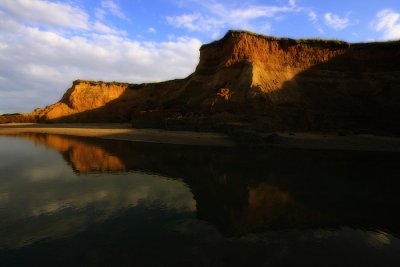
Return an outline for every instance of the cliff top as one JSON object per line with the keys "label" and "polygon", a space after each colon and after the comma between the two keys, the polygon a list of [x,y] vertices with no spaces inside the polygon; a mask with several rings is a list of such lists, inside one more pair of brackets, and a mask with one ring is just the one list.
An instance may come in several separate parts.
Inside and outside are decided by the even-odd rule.
{"label": "cliff top", "polygon": [[336,39],[322,39],[318,38],[302,39],[296,39],[284,37],[277,37],[255,33],[250,31],[240,30],[229,30],[222,39],[205,44],[201,47],[201,50],[208,47],[222,46],[226,42],[231,38],[237,38],[245,36],[250,36],[258,38],[269,41],[275,41],[289,46],[302,44],[304,45],[325,47],[340,48],[356,49],[371,48],[400,48],[400,40],[393,41],[373,42],[369,42],[351,43],[344,41]]}
{"label": "cliff top", "polygon": [[125,82],[109,81],[110,82],[102,81],[96,81],[90,80],[78,79],[73,81],[73,85],[75,85],[79,84],[84,83],[92,85],[98,85],[106,83],[108,84],[123,85],[128,85],[130,84]]}

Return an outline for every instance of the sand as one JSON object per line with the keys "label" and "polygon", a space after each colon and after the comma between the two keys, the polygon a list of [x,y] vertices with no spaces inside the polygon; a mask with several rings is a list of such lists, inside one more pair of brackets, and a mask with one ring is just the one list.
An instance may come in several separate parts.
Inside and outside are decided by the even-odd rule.
{"label": "sand", "polygon": [[78,124],[74,123],[62,124],[48,124],[26,123],[14,123],[10,124],[4,124],[0,125],[0,135],[10,135],[27,132],[32,133],[43,133],[67,135],[77,136],[92,137],[107,139],[133,141],[188,145],[215,146],[235,146],[234,142],[227,136],[219,133],[197,132],[177,131],[168,131],[156,129],[134,129],[130,127],[130,124],[102,124],[98,123],[88,124]]}
{"label": "sand", "polygon": [[[0,124],[0,135],[13,135],[26,132],[33,133],[44,133],[77,136],[92,137],[107,139],[159,143],[187,145],[214,146],[232,147],[236,146],[235,142],[226,135],[220,133],[202,132],[178,131],[170,131],[155,129],[132,129],[129,124],[103,124],[99,123],[83,124],[74,123],[56,124],[16,123],[11,124]],[[367,151],[400,152],[400,138],[369,135],[357,135],[351,134],[343,136],[333,133],[301,133],[275,132],[264,136],[275,135],[271,140],[267,138],[268,143],[267,146],[274,147],[325,150],[344,150]]]}

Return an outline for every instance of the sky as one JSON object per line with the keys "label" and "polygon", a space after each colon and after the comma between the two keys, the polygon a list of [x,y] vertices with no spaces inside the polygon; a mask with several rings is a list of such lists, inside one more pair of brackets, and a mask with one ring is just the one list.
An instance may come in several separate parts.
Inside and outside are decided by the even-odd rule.
{"label": "sky", "polygon": [[362,42],[392,40],[400,40],[400,6],[397,0],[229,0],[56,0],[0,0],[0,113],[29,112],[38,107],[43,107],[59,100],[75,79],[80,79],[127,82],[133,83],[154,82],[185,77],[194,71],[199,59],[199,49],[202,44],[221,38],[230,29],[240,29],[280,37],[339,39],[351,42]]}

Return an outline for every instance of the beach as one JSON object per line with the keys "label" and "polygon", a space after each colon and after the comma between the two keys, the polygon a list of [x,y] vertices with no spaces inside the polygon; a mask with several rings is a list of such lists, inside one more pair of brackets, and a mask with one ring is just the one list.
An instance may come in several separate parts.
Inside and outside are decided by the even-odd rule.
{"label": "beach", "polygon": [[135,129],[129,126],[131,124],[93,123],[78,124],[80,123],[52,124],[26,123],[12,123],[10,124],[0,124],[0,135],[16,135],[22,133],[40,133],[66,135],[75,136],[92,137],[106,139],[131,141],[186,145],[215,146],[234,146],[234,142],[226,135],[217,133],[202,132],[170,131],[155,129]]}
{"label": "beach", "polygon": [[[228,135],[222,133],[208,132],[182,131],[170,131],[158,129],[136,129],[127,124],[99,123],[63,123],[51,124],[29,123],[12,123],[10,124],[0,124],[0,135],[17,135],[23,133],[42,133],[75,136],[92,137],[105,139],[172,144],[182,145],[213,146],[232,147],[238,144]],[[352,134],[322,133],[316,132],[312,133],[296,132],[275,132],[260,134],[260,139],[265,140],[264,148],[268,147],[308,149],[317,150],[340,150],[365,151],[400,152],[400,138],[365,134]],[[253,144],[254,147],[258,146]]]}

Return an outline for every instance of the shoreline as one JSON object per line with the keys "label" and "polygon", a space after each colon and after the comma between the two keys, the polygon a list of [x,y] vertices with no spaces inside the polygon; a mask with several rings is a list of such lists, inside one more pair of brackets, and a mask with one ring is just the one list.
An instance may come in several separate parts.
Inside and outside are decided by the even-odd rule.
{"label": "shoreline", "polygon": [[0,136],[5,135],[9,135],[23,133],[41,133],[65,135],[87,137],[91,137],[105,139],[129,141],[158,143],[182,145],[211,146],[233,147],[236,144],[226,135],[218,133],[206,132],[171,131],[155,129],[137,129],[133,128],[128,124],[98,123],[65,123],[50,124],[28,123],[13,123],[11,124],[0,124]]}
{"label": "shoreline", "polygon": [[[0,136],[13,135],[24,133],[42,133],[64,135],[88,137],[117,140],[183,145],[207,146],[233,147],[238,146],[234,139],[227,134],[211,132],[177,131],[170,131],[158,129],[139,129],[131,128],[130,124],[104,123],[63,123],[51,124],[29,123],[13,123],[9,124],[0,124]],[[369,151],[374,152],[400,152],[400,138],[362,134],[358,135],[353,134],[345,135],[339,135],[334,133],[306,132],[276,132],[267,134],[260,134],[256,137],[263,141],[263,149],[274,148],[287,148],[317,150]],[[254,143],[253,147],[259,146]]]}
{"label": "shoreline", "polygon": [[331,150],[377,152],[400,152],[400,138],[394,137],[372,135],[370,134],[356,134],[340,135],[336,133],[304,132],[278,132],[271,135],[276,136],[276,138],[268,145],[272,147],[291,148],[315,150]]}

